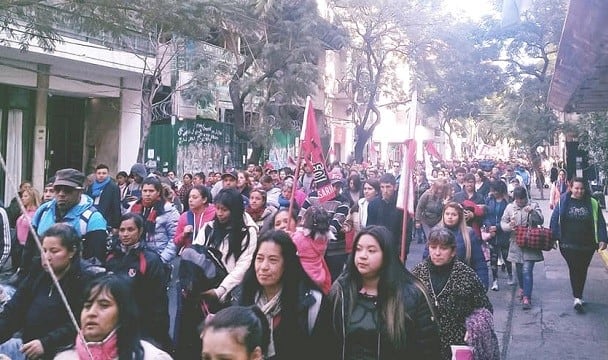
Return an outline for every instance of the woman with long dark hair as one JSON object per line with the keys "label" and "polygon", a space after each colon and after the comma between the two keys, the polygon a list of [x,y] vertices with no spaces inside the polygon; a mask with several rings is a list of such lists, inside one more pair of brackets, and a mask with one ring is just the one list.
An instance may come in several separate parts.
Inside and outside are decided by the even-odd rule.
{"label": "woman with long dark hair", "polygon": [[35,358],[48,359],[53,357],[58,350],[71,344],[76,332],[60,295],[54,284],[50,273],[54,274],[63,290],[72,313],[79,313],[82,306],[82,292],[85,282],[85,275],[80,266],[80,252],[83,241],[69,224],[58,223],[46,230],[41,238],[42,250],[41,258],[43,271],[32,272],[23,282],[0,314],[0,354],[5,354],[14,360]]}
{"label": "woman with long dark hair", "polygon": [[[179,317],[176,321],[176,358],[187,360],[200,358],[201,350],[201,344],[196,329],[205,318],[208,311],[214,312],[228,305],[230,298],[229,294],[242,280],[251,263],[257,242],[257,226],[249,215],[245,214],[242,196],[237,189],[223,189],[214,197],[215,213],[214,219],[203,226],[194,240],[192,245],[200,245],[217,249],[221,254],[221,261],[228,273],[218,286],[205,291],[201,294],[187,294],[187,298],[183,299],[183,306],[177,310]],[[205,305],[206,310],[201,309],[201,303]]]}
{"label": "woman with long dark hair", "polygon": [[551,219],[551,227],[554,238],[559,240],[559,246],[560,252],[568,264],[572,292],[574,299],[574,309],[580,313],[584,312],[583,292],[586,280],[588,268],[594,253],[598,250],[606,250],[608,239],[606,228],[606,223],[597,200],[592,197],[588,184],[583,178],[575,177],[571,183],[570,190],[561,196],[560,200],[553,211]]}
{"label": "woman with long dark hair", "polygon": [[129,284],[122,276],[113,274],[106,274],[93,279],[85,288],[84,305],[80,314],[81,330],[82,337],[76,336],[74,348],[60,353],[56,356],[55,360],[117,359],[122,360],[168,360],[172,358],[166,353],[140,338],[139,311]]}
{"label": "woman with long dark hair", "polygon": [[323,295],[313,284],[304,272],[300,264],[295,246],[288,233],[278,230],[272,230],[260,236],[251,265],[245,275],[242,284],[233,291],[233,302],[242,305],[257,305],[264,313],[269,321],[271,332],[270,344],[266,359],[288,359],[292,360],[317,358],[320,347],[319,329],[317,320],[323,299]]}
{"label": "woman with long dark hair", "polygon": [[332,286],[329,298],[330,321],[327,352],[327,359],[381,359],[386,360],[410,358],[415,359],[439,359],[439,341],[438,330],[429,296],[424,285],[405,268],[399,258],[390,232],[382,226],[371,226],[364,229],[356,236],[352,253],[347,262],[345,270]]}
{"label": "woman with long dark hair", "polygon": [[206,187],[202,185],[193,185],[187,195],[187,202],[188,206],[186,211],[180,215],[175,232],[174,242],[178,249],[190,246],[202,228],[204,224],[214,219],[215,215],[215,207],[212,202],[212,196],[210,190]]}

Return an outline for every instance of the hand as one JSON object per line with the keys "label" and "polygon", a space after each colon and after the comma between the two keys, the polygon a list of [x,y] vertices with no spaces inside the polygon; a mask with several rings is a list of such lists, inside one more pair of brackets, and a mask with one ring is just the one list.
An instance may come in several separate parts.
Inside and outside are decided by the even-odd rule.
{"label": "hand", "polygon": [[219,300],[217,295],[214,289],[211,289],[206,291],[201,294],[203,300],[213,301],[217,301]]}
{"label": "hand", "polygon": [[495,233],[497,231],[497,227],[495,226],[490,226],[489,229],[489,231]]}
{"label": "hand", "polygon": [[526,213],[530,213],[532,211],[532,207],[528,205],[529,206],[525,206],[522,210]]}
{"label": "hand", "polygon": [[138,199],[138,197],[134,196],[130,196],[126,198],[128,202],[130,202],[137,201]]}
{"label": "hand", "polygon": [[509,223],[509,224],[511,228],[515,228],[516,224],[515,219],[511,219]]}
{"label": "hand", "polygon": [[599,249],[600,251],[605,250],[606,250],[608,244],[605,242],[599,242]]}
{"label": "hand", "polygon": [[416,222],[415,224],[415,228],[418,229],[422,228],[421,227],[421,223],[420,222]]}
{"label": "hand", "polygon": [[184,228],[183,232],[186,233],[192,233],[193,231],[193,225],[186,225]]}
{"label": "hand", "polygon": [[44,349],[42,344],[40,340],[33,340],[25,344],[23,344],[20,350],[28,359],[36,359],[41,357],[44,353]]}

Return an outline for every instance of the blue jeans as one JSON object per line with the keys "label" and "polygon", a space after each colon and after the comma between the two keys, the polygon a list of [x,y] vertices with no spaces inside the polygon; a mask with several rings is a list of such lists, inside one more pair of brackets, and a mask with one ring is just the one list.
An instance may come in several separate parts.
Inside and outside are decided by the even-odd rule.
{"label": "blue jeans", "polygon": [[26,360],[24,355],[20,350],[23,344],[21,338],[12,338],[4,343],[0,344],[0,354],[6,355],[12,360]]}
{"label": "blue jeans", "polygon": [[520,289],[523,289],[523,296],[527,297],[527,298],[531,299],[532,290],[533,286],[533,270],[535,262],[533,261],[524,261],[524,263],[516,263],[516,273]]}

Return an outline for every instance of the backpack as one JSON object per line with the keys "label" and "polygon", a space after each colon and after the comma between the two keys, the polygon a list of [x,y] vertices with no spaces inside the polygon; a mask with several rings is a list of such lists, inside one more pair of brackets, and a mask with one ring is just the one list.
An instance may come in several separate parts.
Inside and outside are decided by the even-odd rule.
{"label": "backpack", "polygon": [[[95,206],[91,206],[91,207],[87,209],[80,215],[79,220],[79,228],[75,230],[79,231],[79,234],[82,238],[87,232],[88,223],[93,214],[98,211]],[[45,206],[38,214],[34,221],[32,218],[32,223],[39,224],[44,214],[49,210],[50,206]]]}
{"label": "backpack", "polygon": [[192,245],[191,247],[185,248],[181,254],[181,258],[178,275],[182,294],[187,297],[191,294],[199,294],[204,291],[217,287],[224,279],[227,276],[228,272],[221,259],[222,255],[218,249],[212,247],[201,245]]}

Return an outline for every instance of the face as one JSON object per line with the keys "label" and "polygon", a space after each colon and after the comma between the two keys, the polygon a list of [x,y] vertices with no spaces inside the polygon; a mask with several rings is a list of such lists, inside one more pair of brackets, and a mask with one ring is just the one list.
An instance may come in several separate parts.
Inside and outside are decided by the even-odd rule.
{"label": "face", "polygon": [[238,173],[237,186],[240,187],[244,187],[246,184],[247,180],[244,174],[242,173]]}
{"label": "face", "polygon": [[149,205],[153,203],[159,199],[160,197],[160,192],[151,184],[145,184],[142,189],[142,201],[144,204]]}
{"label": "face", "polygon": [[108,177],[108,169],[97,169],[95,173],[95,175],[97,182],[101,182],[105,181]]}
{"label": "face", "polygon": [[255,179],[258,180],[262,175],[262,171],[261,171],[258,169],[254,169],[253,174]]}
{"label": "face", "polygon": [[188,205],[189,203],[189,208],[195,210],[199,209],[206,204],[207,200],[207,199],[202,196],[198,189],[192,189],[189,194]]}
{"label": "face", "polygon": [[[108,290],[102,290],[95,298],[87,299],[84,303],[81,315],[81,325],[83,335],[88,342],[98,342],[103,340],[118,326],[119,316],[119,310],[116,302]],[[95,287],[91,292],[96,293]]]}
{"label": "face", "polygon": [[571,186],[572,197],[577,199],[581,199],[584,196],[585,190],[583,183],[576,181],[577,182],[573,182]]}
{"label": "face", "polygon": [[136,244],[140,240],[143,229],[139,229],[136,225],[134,219],[129,219],[121,222],[119,229],[119,238],[122,244],[126,246],[130,246]]}
{"label": "face", "polygon": [[281,211],[275,216],[274,227],[277,230],[290,231],[294,231],[296,227],[296,223],[294,219],[290,217],[287,211]]}
{"label": "face", "polygon": [[278,172],[271,172],[270,175],[274,182],[279,182],[280,179],[279,176]]}
{"label": "face", "polygon": [[215,209],[216,207],[216,215],[219,222],[224,224],[228,222],[229,221],[231,212],[230,209],[225,206],[221,204],[216,204]]}
{"label": "face", "polygon": [[360,237],[355,250],[354,261],[357,269],[363,278],[373,278],[378,277],[383,261],[383,253],[377,240],[372,236],[368,234],[365,234]]}
{"label": "face", "polygon": [[170,180],[171,178],[171,180],[175,179],[175,174],[173,172],[169,172],[167,175]]}
{"label": "face", "polygon": [[231,329],[217,329],[212,328],[205,330],[202,340],[202,360],[262,360],[261,352],[258,347],[252,354],[248,354],[245,346],[235,338],[235,330]]}
{"label": "face", "polygon": [[289,199],[291,198],[292,190],[290,187],[286,187],[282,189],[282,195],[285,199]]}
{"label": "face", "polygon": [[286,175],[285,171],[281,170],[279,173],[279,177],[282,181],[286,176]]}
{"label": "face", "polygon": [[127,178],[121,175],[118,175],[116,179],[117,183],[119,186],[122,185],[126,184],[127,180]]}
{"label": "face", "polygon": [[54,236],[48,236],[43,239],[42,245],[43,249],[43,255],[48,262],[48,266],[46,266],[43,260],[42,265],[46,271],[53,271],[54,274],[61,274],[68,268],[71,263],[71,260],[75,254],[75,250],[66,248],[62,243],[61,238]]}
{"label": "face", "polygon": [[21,195],[21,199],[24,205],[24,206],[28,206],[33,203],[30,194],[27,192],[23,192]]}
{"label": "face", "polygon": [[363,186],[363,193],[365,198],[368,202],[372,200],[372,199],[376,197],[377,193],[373,186],[372,186],[367,183],[366,182]]}
{"label": "face", "polygon": [[217,173],[214,175],[215,178],[216,183],[217,181],[221,181],[221,173]]}
{"label": "face", "polygon": [[462,183],[464,179],[465,173],[457,173],[456,176],[456,180],[460,183]]}
{"label": "face", "polygon": [[183,183],[186,185],[190,185],[192,183],[192,179],[191,177],[186,175],[186,176],[183,177]]}
{"label": "face", "polygon": [[380,186],[381,193],[383,200],[387,200],[391,199],[395,191],[395,187],[393,184],[385,183],[381,183]]}
{"label": "face", "polygon": [[474,174],[475,178],[476,183],[477,182],[481,182],[482,179],[481,178],[477,173]]}
{"label": "face", "polygon": [[451,247],[443,245],[431,244],[429,246],[429,255],[432,263],[437,266],[442,266],[450,263],[454,257],[456,253],[456,249]]}
{"label": "face", "polygon": [[49,201],[55,198],[55,191],[53,186],[48,186],[44,188],[43,195],[43,201]]}
{"label": "face", "polygon": [[443,215],[443,221],[446,226],[456,226],[460,221],[460,217],[458,211],[454,208],[452,207],[448,207],[444,210]]}
{"label": "face", "polygon": [[563,181],[564,179],[565,181],[566,175],[564,171],[560,171],[558,174],[559,179]]}
{"label": "face", "polygon": [[236,179],[231,176],[226,176],[222,179],[223,183],[223,188],[236,188],[237,184],[237,179]]}
{"label": "face", "polygon": [[262,182],[261,185],[264,190],[267,191],[271,190],[273,187],[274,186],[272,182]]}
{"label": "face", "polygon": [[261,286],[265,288],[275,288],[279,286],[281,281],[284,270],[284,260],[282,255],[281,248],[278,244],[268,241],[264,241],[260,246],[256,256],[254,266],[257,279]]}
{"label": "face", "polygon": [[80,201],[81,191],[69,186],[61,185],[57,185],[59,186],[54,186],[55,194],[55,199],[57,200],[57,204],[58,208],[62,211],[66,211],[71,208],[75,205]]}
{"label": "face", "polygon": [[252,174],[255,167],[255,165],[253,164],[248,164],[247,171],[251,174]]}
{"label": "face", "polygon": [[469,180],[464,183],[464,187],[466,191],[473,192],[475,189],[475,180],[471,180],[473,179]]}
{"label": "face", "polygon": [[522,199],[515,198],[514,201],[517,206],[521,208],[525,207],[527,204],[528,200],[525,198],[520,198]]}
{"label": "face", "polygon": [[196,185],[203,185],[203,181],[201,177],[199,176],[194,176],[193,179],[193,184]]}
{"label": "face", "polygon": [[262,195],[258,191],[254,191],[250,193],[249,202],[251,208],[256,210],[261,208],[264,207],[264,199]]}

